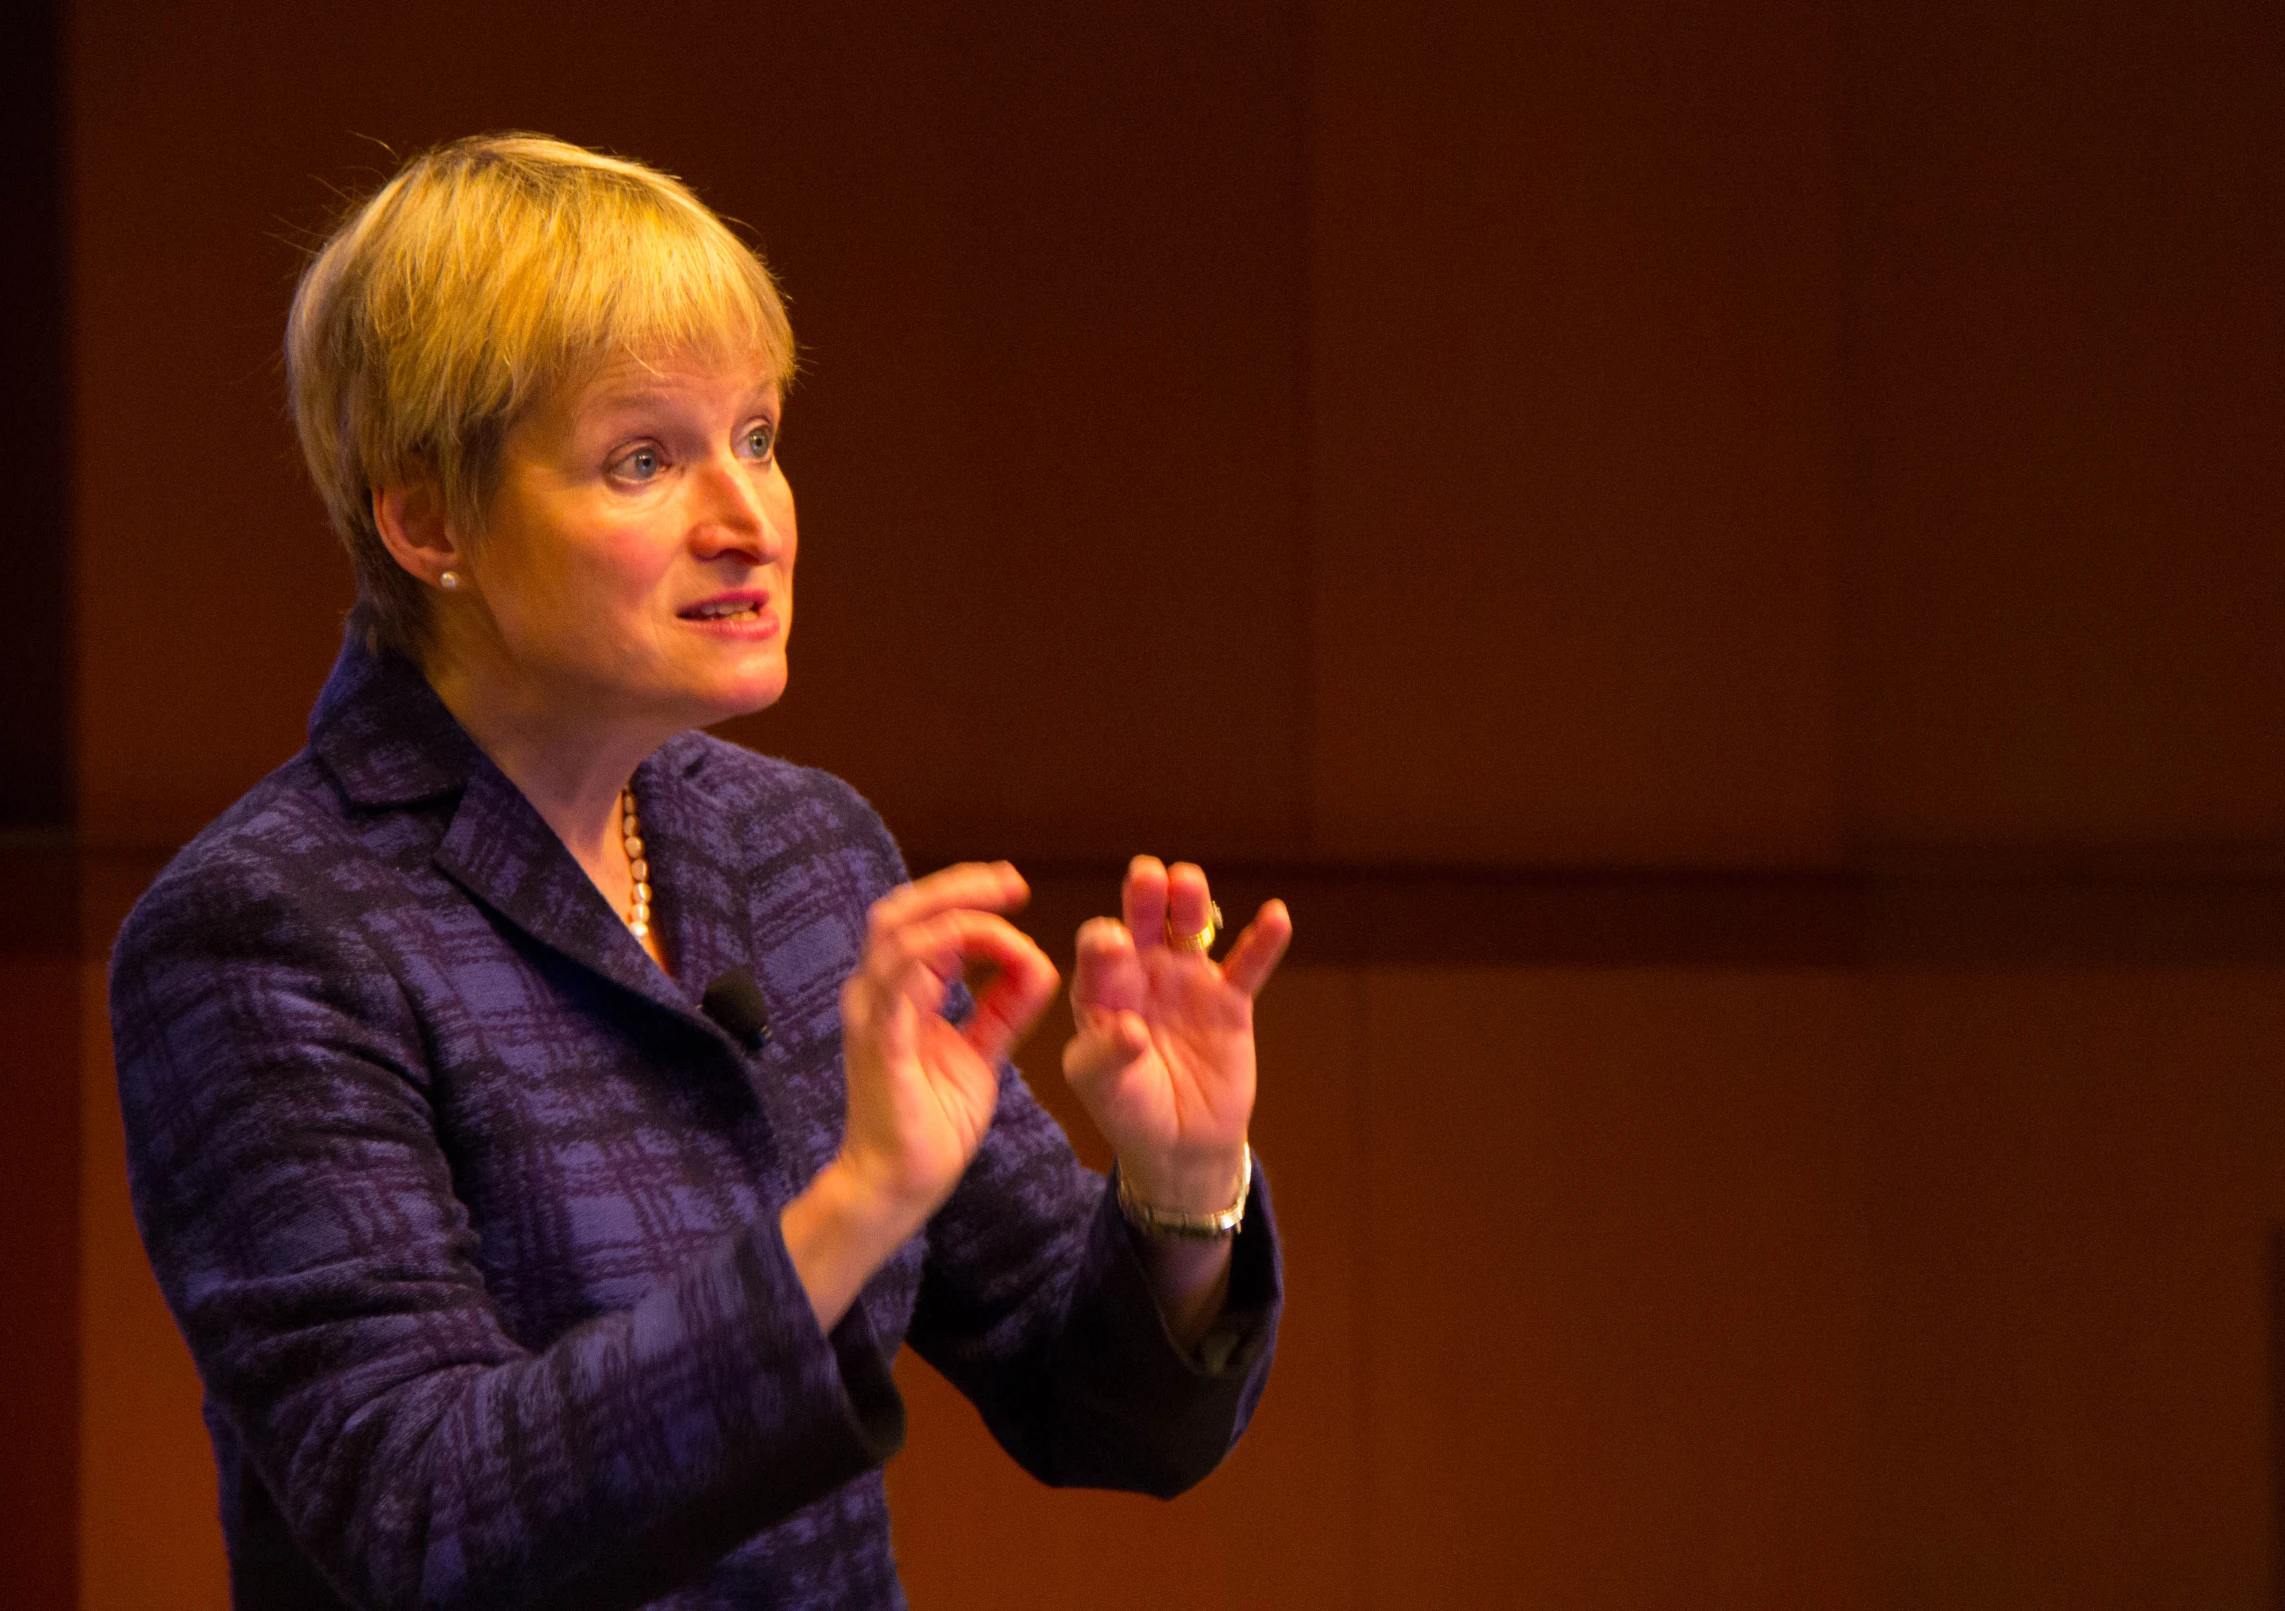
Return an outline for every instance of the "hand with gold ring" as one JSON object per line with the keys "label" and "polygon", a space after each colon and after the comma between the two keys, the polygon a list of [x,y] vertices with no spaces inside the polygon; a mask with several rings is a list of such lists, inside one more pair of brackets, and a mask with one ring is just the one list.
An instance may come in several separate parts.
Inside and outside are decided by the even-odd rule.
{"label": "hand with gold ring", "polygon": [[1218,903],[1209,901],[1203,926],[1194,933],[1178,933],[1170,912],[1166,926],[1166,938],[1170,948],[1202,955],[1209,954],[1214,940],[1223,925],[1223,916]]}
{"label": "hand with gold ring", "polygon": [[1076,1093],[1117,1153],[1127,1185],[1137,1197],[1159,1208],[1208,1215],[1231,1207],[1232,1182],[1242,1177],[1256,1080],[1252,1003],[1286,950],[1293,926],[1283,901],[1267,901],[1218,963],[1207,953],[1221,924],[1204,872],[1195,865],[1139,856],[1130,864],[1122,890],[1123,919],[1097,918],[1080,928],[1071,997],[1077,1032],[1064,1050],[1064,1070]]}

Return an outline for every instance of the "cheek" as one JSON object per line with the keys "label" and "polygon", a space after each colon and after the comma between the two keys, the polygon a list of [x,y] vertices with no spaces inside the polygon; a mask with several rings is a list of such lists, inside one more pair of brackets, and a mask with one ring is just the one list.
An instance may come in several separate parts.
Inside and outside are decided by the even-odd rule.
{"label": "cheek", "polygon": [[594,579],[597,590],[608,595],[615,604],[630,610],[648,601],[664,583],[673,562],[673,548],[631,532],[609,546],[596,558]]}
{"label": "cheek", "polygon": [[773,464],[772,472],[764,492],[769,519],[780,536],[782,545],[781,563],[790,573],[798,546],[797,512],[792,492],[781,466]]}
{"label": "cheek", "polygon": [[662,541],[649,524],[622,520],[614,523],[597,522],[564,547],[560,560],[568,594],[576,596],[588,609],[608,614],[633,612],[642,608],[662,586],[674,558],[675,544]]}
{"label": "cheek", "polygon": [[643,622],[664,568],[649,546],[630,533],[584,534],[586,540],[559,539],[542,555],[536,553],[514,590],[512,635],[536,646],[542,641],[555,645],[546,654],[585,663],[613,653],[612,644],[626,645]]}

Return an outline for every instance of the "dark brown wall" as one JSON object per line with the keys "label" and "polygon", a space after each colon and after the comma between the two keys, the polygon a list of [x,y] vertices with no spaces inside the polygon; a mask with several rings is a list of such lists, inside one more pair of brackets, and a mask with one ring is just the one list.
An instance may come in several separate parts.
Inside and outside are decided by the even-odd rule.
{"label": "dark brown wall", "polygon": [[10,156],[0,168],[0,215],[10,222],[0,241],[0,483],[8,488],[5,534],[7,585],[0,590],[0,791],[0,830],[68,827],[73,816],[71,585],[68,282],[60,6],[53,0],[28,0],[13,13],[8,50],[0,54],[0,145]]}
{"label": "dark brown wall", "polygon": [[[9,1387],[0,1398],[0,1562],[14,1602],[37,1611],[74,1604],[80,1455],[79,1266],[79,1076],[83,1050],[78,967],[67,946],[62,956],[0,946],[0,1198],[0,1253],[11,1284],[8,1322],[0,1330],[0,1377]],[[23,875],[22,859],[0,856],[0,868]]]}
{"label": "dark brown wall", "polygon": [[[1071,1605],[1116,1577],[1183,1604],[1959,1605],[2252,1603],[2269,1591],[2276,1526],[2263,1252],[2285,1213],[2278,1019],[2285,781],[2272,646],[2285,637],[2279,566],[2281,37],[2275,7],[2211,0],[2149,19],[2123,6],[1270,4],[1109,14],[870,3],[802,13],[416,5],[373,12],[84,0],[68,9],[77,789],[88,851],[85,947],[33,994],[78,1133],[76,1331],[43,1333],[42,1381],[76,1376],[80,1604],[222,1603],[193,1383],[126,1224],[100,1017],[99,950],[150,862],[294,750],[349,590],[282,423],[275,349],[302,243],[397,151],[480,127],[533,126],[666,164],[756,230],[787,284],[808,358],[785,448],[803,519],[802,624],[790,697],[735,736],[848,775],[921,855],[1009,851],[1046,871],[1055,945],[1134,848],[1200,855],[1296,895],[1302,940],[1266,1004],[1261,1127],[1295,1272],[1291,1322],[1255,1434],[1200,1494],[1172,1505],[1039,1491],[994,1454],[971,1413],[908,1361],[915,1439],[890,1474],[916,1604]],[[11,1076],[9,1115],[43,1113],[37,1072]],[[1057,1106],[1052,1027],[1024,1055]]]}
{"label": "dark brown wall", "polygon": [[2277,648],[2284,600],[2285,307],[2276,293],[2285,249],[2285,155],[2276,90],[2285,67],[2285,13],[2272,5],[2206,0],[2163,11],[2128,4],[1847,7],[1845,384],[1848,741],[1854,829],[1872,845],[2165,846],[2271,854],[2285,841],[2285,691]]}
{"label": "dark brown wall", "polygon": [[1822,8],[1766,0],[1704,12],[1661,4],[1384,7],[1331,0],[1313,8],[1311,305],[1313,778],[1319,849],[1344,858],[1812,866],[1840,859],[1833,682],[1834,398],[1838,314],[1834,42]]}
{"label": "dark brown wall", "polygon": [[13,919],[0,937],[0,1268],[8,1271],[8,1316],[0,1331],[0,1567],[13,1599],[31,1608],[68,1605],[74,1579],[79,1454],[78,1283],[79,1214],[77,880],[70,838],[75,774],[72,759],[69,375],[60,27],[55,4],[20,6],[0,60],[0,209],[0,298],[0,486],[7,488],[0,585],[0,881],[13,892]]}
{"label": "dark brown wall", "polygon": [[1886,1603],[1945,1608],[2277,1604],[2277,1496],[2267,1400],[2275,1367],[2265,1246],[2285,1214],[2285,969],[2159,968],[1897,969],[1872,982],[1866,1015],[1872,1048],[1869,1262],[1875,1272],[1867,1350],[1868,1538]]}

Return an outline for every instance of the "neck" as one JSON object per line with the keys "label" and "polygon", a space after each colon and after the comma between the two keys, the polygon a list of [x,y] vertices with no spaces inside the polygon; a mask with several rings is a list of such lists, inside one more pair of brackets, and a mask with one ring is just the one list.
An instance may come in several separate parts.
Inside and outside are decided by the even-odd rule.
{"label": "neck", "polygon": [[424,668],[433,689],[474,741],[520,790],[615,907],[624,910],[629,879],[619,833],[619,796],[639,764],[672,733],[658,730],[656,722],[616,721],[568,708],[577,701],[541,699],[515,681],[479,676],[448,663]]}

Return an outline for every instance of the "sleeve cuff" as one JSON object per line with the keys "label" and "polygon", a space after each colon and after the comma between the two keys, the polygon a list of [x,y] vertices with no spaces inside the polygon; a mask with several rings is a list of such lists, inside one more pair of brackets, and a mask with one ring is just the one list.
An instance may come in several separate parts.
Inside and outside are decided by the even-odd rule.
{"label": "sleeve cuff", "polygon": [[[715,1301],[729,1307],[701,1349],[687,1350],[686,1331],[665,1339],[715,1384],[703,1400],[724,1407],[690,1428],[683,1487],[627,1545],[582,1566],[573,1580],[534,1602],[547,1611],[590,1611],[644,1604],[670,1592],[736,1544],[881,1465],[902,1447],[906,1413],[883,1352],[861,1301],[823,1337],[774,1224],[756,1227],[727,1248],[710,1284]],[[674,1429],[662,1425],[658,1435],[671,1448]],[[653,1498],[672,1485],[662,1481],[647,1490]]]}
{"label": "sleeve cuff", "polygon": [[1050,1481],[1059,1485],[1113,1487],[1170,1498],[1196,1484],[1220,1462],[1248,1422],[1266,1381],[1281,1306],[1282,1270],[1265,1181],[1257,1168],[1247,1223],[1233,1244],[1229,1296],[1201,1354],[1180,1349],[1165,1326],[1132,1232],[1107,1184],[1090,1229],[1090,1260],[1100,1273],[1070,1318],[1057,1386],[1058,1455]]}
{"label": "sleeve cuff", "polygon": [[1118,1209],[1116,1166],[1099,1203],[1097,1233],[1113,1241],[1120,1284],[1139,1294],[1164,1352],[1194,1375],[1207,1379],[1245,1375],[1272,1341],[1282,1298],[1282,1264],[1266,1172],[1257,1157],[1254,1162],[1244,1223],[1232,1243],[1229,1280],[1222,1310],[1193,1351],[1184,1351],[1169,1332],[1142,1259],[1142,1236]]}

